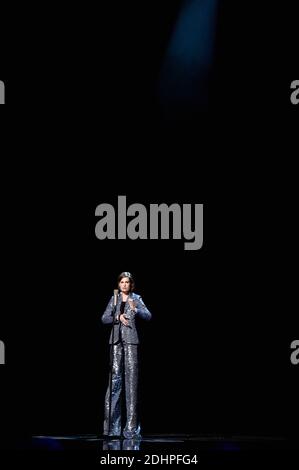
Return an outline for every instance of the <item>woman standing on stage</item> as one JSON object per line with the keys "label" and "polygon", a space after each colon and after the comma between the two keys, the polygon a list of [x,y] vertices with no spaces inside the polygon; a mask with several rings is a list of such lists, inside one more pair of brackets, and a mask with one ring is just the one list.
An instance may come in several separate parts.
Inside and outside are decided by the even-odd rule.
{"label": "woman standing on stage", "polygon": [[[137,317],[147,320],[151,320],[151,314],[143,302],[140,295],[133,293],[135,284],[132,275],[128,272],[122,272],[118,277],[118,292],[116,292],[116,296],[112,296],[102,317],[103,324],[112,324],[114,318],[114,322],[109,341],[110,347],[110,369],[109,382],[105,398],[104,423],[104,435],[113,436],[123,436],[128,439],[140,436],[140,426],[137,415],[138,359],[138,347],[139,341],[135,322]],[[124,372],[126,411],[126,424],[121,434],[121,398],[123,387],[123,374]]]}

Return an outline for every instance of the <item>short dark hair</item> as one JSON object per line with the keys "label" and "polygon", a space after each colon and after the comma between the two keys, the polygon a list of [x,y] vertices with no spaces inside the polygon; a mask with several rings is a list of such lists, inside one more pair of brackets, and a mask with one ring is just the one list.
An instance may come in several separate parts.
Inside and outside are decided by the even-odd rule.
{"label": "short dark hair", "polygon": [[134,290],[135,286],[135,282],[131,273],[129,272],[122,272],[118,277],[117,282],[117,286],[118,286],[120,281],[125,277],[127,277],[129,279],[130,283],[130,291],[132,292]]}

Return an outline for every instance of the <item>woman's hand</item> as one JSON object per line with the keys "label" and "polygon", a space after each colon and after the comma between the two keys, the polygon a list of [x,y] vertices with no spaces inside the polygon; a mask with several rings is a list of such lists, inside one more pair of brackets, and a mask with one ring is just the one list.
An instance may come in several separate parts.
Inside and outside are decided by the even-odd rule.
{"label": "woman's hand", "polygon": [[121,314],[119,318],[119,319],[123,325],[127,326],[129,325],[129,321],[127,319],[124,314]]}
{"label": "woman's hand", "polygon": [[131,299],[128,300],[130,308],[130,309],[136,312],[136,307],[134,301]]}

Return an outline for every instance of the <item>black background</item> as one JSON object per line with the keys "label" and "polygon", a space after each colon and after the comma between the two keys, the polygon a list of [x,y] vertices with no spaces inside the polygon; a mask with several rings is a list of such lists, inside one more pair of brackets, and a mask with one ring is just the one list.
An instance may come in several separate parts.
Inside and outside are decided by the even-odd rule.
{"label": "black background", "polygon": [[[108,329],[100,324],[100,317],[112,293],[118,273],[128,269],[136,277],[136,288],[153,314],[153,321],[141,327],[140,407],[143,432],[297,436],[298,410],[298,370],[290,362],[290,342],[296,338],[295,278],[291,273],[297,258],[294,156],[297,109],[289,102],[289,87],[297,72],[295,15],[292,8],[244,2],[219,7],[214,64],[209,83],[209,106],[177,112],[173,121],[162,114],[156,90],[161,64],[180,6],[178,2],[146,3],[141,6],[102,7],[102,12],[76,10],[39,12],[37,22],[22,24],[20,11],[14,29],[7,32],[0,78],[6,82],[7,104],[2,125],[3,134],[2,213],[4,289],[1,319],[1,338],[6,344],[7,364],[1,368],[1,428],[12,442],[15,435],[97,433],[102,431],[103,400],[108,378]],[[118,195],[126,195],[129,203],[204,203],[204,247],[199,251],[184,251],[181,241],[98,241],[94,234],[96,205],[105,202],[116,205]]]}

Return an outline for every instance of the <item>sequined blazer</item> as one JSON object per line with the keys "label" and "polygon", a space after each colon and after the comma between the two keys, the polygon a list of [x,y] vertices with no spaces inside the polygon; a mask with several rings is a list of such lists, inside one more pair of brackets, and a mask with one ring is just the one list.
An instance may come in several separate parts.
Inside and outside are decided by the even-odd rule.
{"label": "sequined blazer", "polygon": [[[114,335],[113,342],[114,344],[121,340],[126,343],[135,344],[139,344],[139,340],[137,331],[135,323],[137,317],[147,320],[151,320],[151,314],[143,302],[141,296],[135,293],[130,293],[125,305],[124,314],[129,322],[128,326],[123,325],[119,320],[114,323]],[[102,317],[102,322],[105,324],[111,324],[113,321],[113,295],[110,300]],[[115,319],[120,313],[120,308],[122,300],[122,295],[119,293],[116,308]],[[129,302],[128,303],[129,298],[133,300],[137,309],[136,312],[130,309]],[[113,329],[111,329],[109,344],[112,344]]]}

